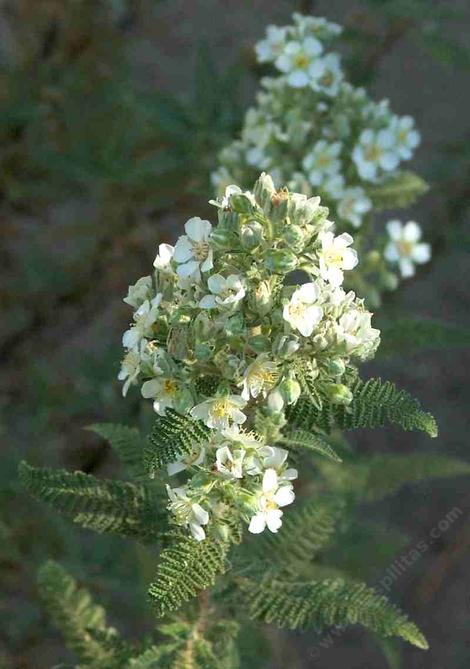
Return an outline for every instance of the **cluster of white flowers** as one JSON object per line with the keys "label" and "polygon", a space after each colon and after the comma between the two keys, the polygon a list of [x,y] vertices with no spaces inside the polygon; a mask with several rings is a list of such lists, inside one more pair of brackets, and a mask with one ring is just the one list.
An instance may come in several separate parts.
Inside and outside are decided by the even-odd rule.
{"label": "cluster of white flowers", "polygon": [[[229,183],[250,184],[260,170],[269,170],[277,187],[286,186],[310,196],[314,193],[320,195],[341,230],[360,229],[357,240],[362,250],[373,250],[374,282],[390,288],[398,282],[387,263],[396,261],[382,251],[386,242],[373,237],[369,228],[377,188],[396,178],[401,162],[410,160],[421,139],[411,116],[399,117],[391,112],[387,99],[377,103],[371,100],[364,89],[355,87],[346,81],[338,54],[327,50],[335,37],[341,33],[341,27],[324,19],[293,14],[293,25],[284,27],[268,26],[266,38],[256,45],[257,61],[274,66],[277,76],[262,79],[256,106],[248,110],[240,137],[220,153],[220,167],[211,177],[220,195]],[[401,277],[411,276],[400,263]],[[359,286],[360,282],[350,284]]]}
{"label": "cluster of white flowers", "polygon": [[[154,265],[155,271],[130,287],[125,301],[134,308],[133,322],[122,338],[126,352],[119,375],[125,395],[131,385],[141,385],[142,396],[151,399],[157,415],[168,415],[169,408],[209,427],[207,443],[167,467],[171,477],[185,471],[185,484],[169,487],[170,508],[177,523],[189,527],[195,539],[203,540],[209,522],[221,532],[234,509],[255,534],[267,527],[274,532],[281,526],[282,508],[294,500],[293,482],[298,473],[287,465],[287,451],[255,430],[255,416],[264,415],[281,430],[285,423],[284,411],[301,396],[302,371],[308,363],[309,375],[323,397],[346,404],[351,398],[346,382],[355,362],[372,357],[379,343],[379,331],[371,327],[371,314],[353,292],[342,289],[344,275],[356,266],[358,259],[348,232],[335,236],[333,223],[327,218],[328,210],[320,204],[320,198],[276,189],[270,176],[262,175],[251,192],[242,192],[238,186],[229,186],[221,199],[211,202],[217,207],[218,224],[192,217],[174,247],[161,244]],[[292,271],[301,270],[305,283],[292,285]]]}

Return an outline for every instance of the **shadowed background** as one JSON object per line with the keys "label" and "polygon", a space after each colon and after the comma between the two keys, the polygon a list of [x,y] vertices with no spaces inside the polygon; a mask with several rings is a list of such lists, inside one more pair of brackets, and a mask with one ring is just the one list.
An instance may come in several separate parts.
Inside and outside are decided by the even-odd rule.
{"label": "shadowed background", "polygon": [[[154,568],[132,542],[98,536],[73,528],[22,493],[16,478],[17,462],[24,457],[34,464],[57,465],[110,476],[117,464],[105,445],[82,427],[100,420],[148,425],[152,417],[135,392],[123,401],[116,379],[121,355],[120,337],[130,318],[122,299],[129,284],[148,271],[160,241],[173,241],[190,215],[211,216],[209,172],[216,164],[216,153],[236,133],[257,85],[252,47],[270,23],[286,24],[293,10],[309,11],[345,25],[344,55],[354,82],[369,85],[375,98],[388,97],[395,112],[414,116],[423,138],[413,167],[431,183],[431,191],[414,210],[398,215],[417,218],[433,244],[434,260],[386,300],[384,307],[391,314],[412,313],[470,326],[468,304],[470,129],[468,122],[470,51],[466,46],[470,17],[468,2],[461,1],[389,0],[295,2],[188,0],[4,0],[0,5],[0,427],[2,464],[0,476],[0,577],[5,594],[0,605],[0,668],[5,669],[43,669],[72,661],[38,605],[34,581],[37,567],[47,557],[59,558],[109,606],[114,624],[131,635],[143,635],[153,624],[145,603],[145,585]],[[469,576],[465,569],[470,551],[468,479],[461,477],[406,487],[372,513],[387,522],[387,531],[407,533],[402,552],[411,549],[456,506],[463,512],[422,557],[397,578],[389,595],[412,615],[427,636],[432,649],[426,653],[401,645],[404,668],[457,668],[468,665]],[[371,371],[386,376],[422,399],[440,423],[439,449],[448,454],[468,458],[468,350],[429,351],[371,365]],[[322,635],[269,632],[277,660],[256,666],[330,669],[344,663],[349,669],[393,667],[395,646],[387,662],[371,635],[352,629],[322,646]],[[359,452],[427,450],[427,438],[386,430],[353,437]],[[378,583],[398,554],[373,563],[364,574],[369,583]],[[382,536],[370,550],[381,554]]]}

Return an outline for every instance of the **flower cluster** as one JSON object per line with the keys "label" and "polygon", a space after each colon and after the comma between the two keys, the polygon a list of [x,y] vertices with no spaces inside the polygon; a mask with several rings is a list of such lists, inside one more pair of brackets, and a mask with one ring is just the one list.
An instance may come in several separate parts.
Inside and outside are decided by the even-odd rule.
{"label": "flower cluster", "polygon": [[[332,41],[341,31],[341,27],[323,19],[293,14],[293,25],[282,27],[268,26],[266,38],[256,45],[257,61],[274,67],[277,76],[262,79],[256,105],[247,111],[241,136],[220,153],[220,168],[212,175],[214,185],[221,194],[228,183],[250,184],[260,170],[268,170],[278,188],[284,185],[307,195],[319,194],[342,230],[360,229],[357,242],[362,254],[366,249],[370,253],[361,270],[374,272],[373,282],[382,289],[395,287],[398,278],[392,273],[396,260],[383,253],[385,238],[381,241],[370,234],[371,217],[383,188],[392,183],[397,190],[397,177],[402,176],[405,190],[407,173],[399,172],[400,164],[411,159],[421,139],[411,116],[400,117],[392,113],[387,100],[377,103],[371,100],[364,89],[355,87],[346,81],[339,55],[328,50]],[[422,253],[419,260],[409,255],[408,262],[424,262]],[[362,289],[360,277],[350,285]],[[410,276],[410,272],[401,272],[402,277]]]}
{"label": "flower cluster", "polygon": [[282,508],[294,500],[293,482],[298,473],[287,464],[288,451],[280,447],[275,435],[262,435],[256,427],[257,416],[265,416],[278,428],[278,438],[285,424],[285,408],[297,401],[302,391],[302,376],[307,365],[309,377],[321,395],[336,403],[349,403],[351,396],[345,380],[354,363],[372,357],[379,343],[379,331],[371,326],[371,314],[353,292],[342,289],[343,278],[359,261],[348,232],[336,236],[326,208],[320,205],[320,198],[276,189],[270,176],[262,175],[251,192],[243,192],[238,186],[229,186],[221,199],[211,202],[217,208],[218,225],[194,217],[185,223],[185,232],[173,247],[162,243],[154,263],[155,272],[132,285],[125,300],[134,310],[132,326],[122,336],[126,352],[119,377],[124,383],[124,395],[131,385],[141,385],[142,396],[152,400],[156,414],[171,416],[173,411],[207,425],[208,439],[191,453],[168,465],[168,476],[186,475],[185,483],[168,487],[169,507],[177,523],[188,527],[196,539],[203,540],[209,523],[222,532],[234,510],[254,534],[267,527],[274,533],[281,526]]}

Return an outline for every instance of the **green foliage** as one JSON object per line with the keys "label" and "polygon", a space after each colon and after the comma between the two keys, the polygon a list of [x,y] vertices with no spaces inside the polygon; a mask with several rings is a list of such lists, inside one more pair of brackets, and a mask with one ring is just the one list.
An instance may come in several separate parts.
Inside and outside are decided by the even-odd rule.
{"label": "green foliage", "polygon": [[144,453],[145,466],[151,476],[155,475],[155,471],[167,463],[175,461],[179,456],[191,453],[196,445],[205,444],[211,431],[200,421],[195,421],[172,410],[168,410],[165,416],[158,417],[148,440],[148,444]]}
{"label": "green foliage", "polygon": [[319,581],[314,581],[307,583],[285,583],[268,577],[259,584],[251,581],[244,587],[248,600],[250,615],[255,619],[293,629],[309,627],[344,626],[358,623],[384,636],[399,636],[412,644],[424,649],[428,647],[427,642],[416,626],[384,597],[378,595],[364,584],[347,582],[340,579]]}
{"label": "green foliage", "polygon": [[429,188],[425,181],[415,173],[410,171],[402,171],[378,185],[371,186],[367,189],[367,193],[372,200],[375,211],[408,207],[420,198]]}
{"label": "green foliage", "polygon": [[408,483],[415,483],[432,478],[451,477],[461,475],[470,474],[470,463],[443,455],[432,453],[411,453],[407,454],[380,454],[370,455],[353,462],[344,462],[341,467],[333,466],[329,462],[322,460],[318,463],[318,468],[325,479],[329,490],[352,497],[360,501],[370,502],[379,500],[398,491],[402,486]]}
{"label": "green foliage", "polygon": [[109,533],[133,537],[146,541],[155,540],[166,528],[166,516],[160,495],[152,488],[125,482],[100,480],[92,476],[79,472],[71,473],[64,470],[54,470],[46,468],[34,468],[24,462],[19,467],[20,480],[27,491],[36,498],[47,503],[82,527],[102,533]]}
{"label": "green foliage", "polygon": [[264,573],[266,567],[266,555],[271,556],[269,565],[272,569],[295,575],[305,563],[313,560],[318,554],[331,540],[339,514],[341,504],[331,499],[317,497],[311,501],[298,505],[283,517],[282,531],[277,534],[266,533],[260,537],[255,537],[256,541],[251,547],[251,552],[257,556],[260,561],[260,566]]}
{"label": "green foliage", "polygon": [[169,534],[170,545],[165,548],[161,554],[155,580],[150,586],[149,593],[158,616],[162,616],[175,610],[184,602],[188,601],[194,597],[201,591],[214,584],[217,576],[225,572],[228,565],[226,558],[230,546],[227,542],[208,537],[203,541],[199,542],[188,536],[185,531]]}
{"label": "green foliage", "polygon": [[144,440],[137,429],[121,425],[109,423],[93,424],[87,428],[91,431],[94,432],[110,443],[112,447],[117,453],[122,463],[132,478],[139,480],[147,478],[143,463],[143,458]]}
{"label": "green foliage", "polygon": [[288,431],[281,440],[281,443],[293,449],[305,449],[314,453],[325,456],[336,462],[342,462],[341,458],[337,455],[324,436],[317,433],[312,433],[299,429],[298,430]]}
{"label": "green foliage", "polygon": [[421,350],[438,349],[446,349],[470,346],[470,330],[466,328],[431,320],[408,317],[400,317],[391,319],[378,319],[378,326],[381,331],[381,345],[378,350],[377,357],[385,357],[395,355],[408,355]]}
{"label": "green foliage", "polygon": [[70,650],[75,653],[81,662],[97,669],[107,669],[115,666],[117,650],[119,643],[119,636],[115,629],[107,626],[104,608],[95,604],[87,590],[79,587],[74,579],[57,563],[50,561],[42,566],[38,573],[38,584],[39,592],[49,616],[55,625],[62,633]]}
{"label": "green foliage", "polygon": [[405,391],[397,389],[393,383],[379,379],[370,379],[365,382],[358,379],[352,385],[353,400],[348,406],[329,404],[324,402],[321,410],[317,409],[309,400],[301,397],[296,404],[291,407],[288,413],[288,422],[291,427],[307,430],[320,429],[329,432],[336,426],[345,430],[380,427],[388,423],[396,424],[405,430],[422,430],[432,437],[437,436],[437,425],[432,415],[422,410],[418,401],[414,399]]}

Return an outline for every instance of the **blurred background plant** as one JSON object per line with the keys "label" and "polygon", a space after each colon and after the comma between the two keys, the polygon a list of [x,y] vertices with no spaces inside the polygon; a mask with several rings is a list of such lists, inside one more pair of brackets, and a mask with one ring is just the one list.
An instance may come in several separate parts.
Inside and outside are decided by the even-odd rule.
{"label": "blurred background plant", "polygon": [[[34,464],[57,464],[99,474],[113,472],[117,464],[106,445],[81,427],[100,420],[149,425],[152,416],[138,399],[122,401],[116,379],[121,351],[119,338],[128,316],[121,299],[128,285],[152,261],[158,242],[174,240],[189,214],[205,215],[210,176],[219,150],[238,132],[244,110],[252,98],[256,70],[252,47],[268,23],[287,24],[292,11],[314,12],[346,26],[347,58],[355,83],[371,85],[374,98],[389,96],[399,112],[415,115],[424,140],[416,162],[432,189],[418,210],[438,260],[400,294],[389,296],[384,312],[389,320],[408,311],[469,326],[465,275],[470,243],[468,232],[470,158],[467,114],[470,55],[465,39],[470,21],[469,8],[465,1],[387,0],[249,3],[173,0],[5,0],[0,3],[0,255],[0,436],[2,443],[0,534],[0,576],[5,592],[0,610],[0,665],[10,669],[41,669],[67,660],[62,645],[38,607],[34,583],[36,568],[46,558],[59,558],[89,585],[131,635],[144,633],[145,587],[149,568],[138,548],[125,548],[115,540],[72,530],[21,492],[16,477],[16,463],[24,457]],[[427,667],[460,666],[469,659],[465,644],[463,568],[464,523],[456,523],[394,588],[432,642]],[[435,411],[443,428],[441,440],[448,454],[465,456],[469,420],[458,405],[469,399],[465,373],[469,353],[461,351],[410,355],[394,367],[393,357],[374,364],[373,372],[381,371],[414,391]],[[372,574],[379,577],[408,532],[410,542],[423,536],[454,505],[468,511],[470,496],[458,478],[403,490],[376,512],[388,520],[382,557]],[[360,633],[347,632],[322,654],[317,666],[333,666],[347,655],[350,668],[384,662]],[[303,637],[286,645],[277,635],[279,665],[313,666],[307,650],[316,642]],[[387,436],[363,432],[360,453],[384,451]],[[416,436],[399,441],[404,452],[426,447]],[[406,649],[406,667],[417,667],[422,660]],[[385,549],[395,532],[397,549]],[[459,331],[456,343],[464,342],[465,331]],[[402,517],[404,499],[411,515]],[[365,550],[357,537],[349,543]],[[143,569],[135,570],[136,555]]]}

